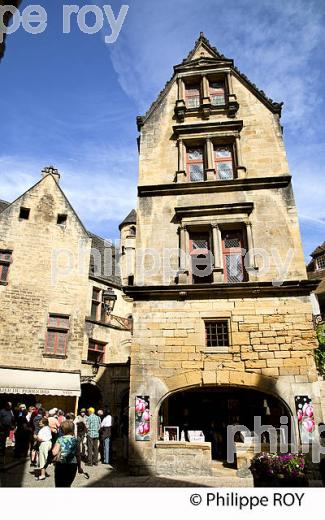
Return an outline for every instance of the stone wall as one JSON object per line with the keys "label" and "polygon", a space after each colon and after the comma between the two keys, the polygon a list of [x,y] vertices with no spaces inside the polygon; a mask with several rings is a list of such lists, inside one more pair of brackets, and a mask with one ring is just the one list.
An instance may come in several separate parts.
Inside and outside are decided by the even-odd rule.
{"label": "stone wall", "polygon": [[[244,125],[240,135],[242,163],[246,168],[247,177],[264,177],[272,175],[280,176],[288,173],[289,169],[282,137],[278,116],[271,113],[265,105],[237,79],[233,76],[233,90],[239,104],[239,109],[236,115],[236,119],[243,120]],[[174,80],[154,112],[150,115],[141,131],[139,177],[139,185],[162,184],[173,183],[178,165],[178,150],[173,135],[173,127],[176,123],[174,117],[174,110],[177,98],[177,84]],[[228,118],[221,112],[210,116],[209,122],[216,121],[223,121]],[[186,119],[185,123],[201,123],[203,118],[193,116]]]}
{"label": "stone wall", "polygon": [[[44,179],[18,199],[0,214],[0,248],[12,250],[12,263],[10,267],[8,285],[0,286],[0,321],[1,325],[0,346],[0,365],[30,368],[73,370],[79,370],[84,340],[84,319],[89,305],[88,294],[88,281],[89,259],[91,240],[66,199],[58,187],[53,175],[47,175]],[[59,359],[46,356],[44,351],[47,328],[48,313],[66,314],[70,316],[70,326],[66,359]],[[28,220],[19,219],[20,207],[30,208],[30,215]],[[57,225],[57,214],[68,214],[66,226]]]}
{"label": "stone wall", "polygon": [[210,443],[202,443],[198,444],[192,443],[185,443],[179,442],[175,443],[169,442],[158,442],[155,447],[156,449],[156,458],[157,462],[156,467],[156,473],[163,475],[180,475],[187,476],[191,475],[202,476],[211,476],[211,447]]}
{"label": "stone wall", "polygon": [[[86,364],[90,338],[106,343],[104,364],[127,364],[130,354],[130,332],[118,326],[111,327],[85,321],[91,314],[91,306],[93,286],[104,290],[110,285],[108,281],[89,280],[89,271],[91,239],[59,187],[56,178],[49,174],[12,204],[0,214],[0,249],[8,249],[13,251],[8,281],[8,285],[0,285],[0,366],[49,370],[80,371],[82,377],[99,382],[105,403],[109,403],[115,396],[111,374],[104,368],[95,376],[91,365]],[[49,313],[63,314],[71,317],[66,356],[46,355],[45,346]],[[121,288],[113,287],[117,298],[114,313],[125,318],[132,313],[132,304],[123,294]],[[71,408],[71,399],[55,396],[42,401],[48,407],[58,405]],[[31,209],[28,220],[19,219],[20,207]],[[58,225],[57,220],[58,214],[66,214],[67,218],[65,225]]]}
{"label": "stone wall", "polygon": [[[152,469],[156,463],[156,451],[153,446],[157,436],[156,422],[161,403],[170,393],[191,387],[223,385],[249,387],[280,397],[295,415],[294,397],[304,392],[312,397],[318,419],[322,418],[314,357],[314,350],[317,346],[313,326],[309,297],[255,298],[183,301],[139,301],[135,303],[135,328],[131,354],[131,390],[130,394],[131,414],[131,439],[133,439],[134,419],[134,399],[136,395],[150,395],[152,418],[152,442],[134,442],[130,463]],[[228,351],[206,348],[205,343],[204,319],[225,318],[230,320],[231,342]]]}

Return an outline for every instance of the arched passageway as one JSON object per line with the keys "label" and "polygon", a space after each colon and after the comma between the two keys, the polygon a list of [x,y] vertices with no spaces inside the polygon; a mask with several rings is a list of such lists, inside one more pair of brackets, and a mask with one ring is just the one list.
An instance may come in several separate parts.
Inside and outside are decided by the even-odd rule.
{"label": "arched passageway", "polygon": [[286,404],[279,398],[261,391],[254,389],[233,386],[205,386],[178,391],[165,398],[160,407],[158,437],[163,440],[165,427],[178,427],[179,436],[177,440],[181,440],[181,435],[186,440],[190,440],[191,432],[196,431],[203,431],[205,440],[211,442],[212,448],[212,458],[217,459],[224,459],[226,452],[226,433],[228,425],[242,425],[254,432],[254,418],[259,417],[262,425],[273,425],[279,434],[282,421],[280,417],[288,417],[288,435],[290,439],[290,411]]}
{"label": "arched passageway", "polygon": [[101,392],[97,386],[97,385],[89,383],[85,383],[81,385],[81,395],[79,399],[78,409],[85,408],[94,407],[96,410],[102,406],[103,401]]}

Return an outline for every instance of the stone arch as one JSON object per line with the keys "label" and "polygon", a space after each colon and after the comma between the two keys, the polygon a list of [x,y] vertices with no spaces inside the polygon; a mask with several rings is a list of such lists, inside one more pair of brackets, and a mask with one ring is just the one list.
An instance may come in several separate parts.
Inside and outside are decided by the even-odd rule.
{"label": "stone arch", "polygon": [[233,386],[249,388],[269,394],[281,400],[286,406],[293,416],[295,412],[294,403],[292,398],[290,385],[287,381],[283,381],[276,378],[256,373],[252,373],[241,371],[229,371],[223,370],[219,371],[200,371],[194,370],[166,378],[165,383],[167,391],[157,402],[157,409],[159,409],[160,405],[168,396],[177,391],[184,390],[199,386],[221,386]]}
{"label": "stone arch", "polygon": [[[280,380],[276,378],[259,374],[240,371],[201,371],[193,370],[164,379],[165,392],[157,399],[155,408],[151,411],[154,419],[154,425],[158,422],[159,411],[163,401],[178,391],[184,391],[201,387],[221,386],[226,387],[240,387],[259,391],[277,398],[284,406],[291,416],[295,416],[295,405],[290,383]],[[293,431],[294,438],[299,440],[299,433],[297,424],[295,424]]]}
{"label": "stone arch", "polygon": [[102,406],[103,402],[102,395],[101,391],[97,385],[93,380],[89,382],[85,382],[81,384],[81,395],[79,399],[79,403],[78,408],[84,408],[93,407],[97,409]]}

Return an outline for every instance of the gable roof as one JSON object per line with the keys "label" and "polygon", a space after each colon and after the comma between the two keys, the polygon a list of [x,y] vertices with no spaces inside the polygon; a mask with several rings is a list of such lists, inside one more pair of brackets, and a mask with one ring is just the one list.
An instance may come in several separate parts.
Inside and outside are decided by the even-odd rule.
{"label": "gable roof", "polygon": [[[176,78],[176,74],[181,70],[201,65],[221,63],[230,66],[235,76],[245,84],[256,96],[263,103],[274,113],[281,115],[281,112],[283,103],[274,102],[271,98],[267,97],[264,91],[259,89],[254,83],[249,80],[247,76],[240,71],[234,64],[233,60],[225,57],[216,47],[212,46],[208,39],[205,36],[203,32],[201,32],[199,37],[196,41],[193,49],[189,53],[182,63],[174,66],[174,73],[171,79],[166,84],[156,99],[145,114],[145,115],[137,117],[137,123],[139,132],[145,122],[152,113],[167,94],[169,90]],[[195,55],[200,48],[202,48],[208,56],[204,55],[195,59]]]}
{"label": "gable roof", "polygon": [[4,212],[5,210],[9,208],[14,204],[20,199],[26,195],[35,188],[41,183],[48,177],[52,178],[55,184],[65,200],[70,209],[75,216],[77,220],[82,228],[85,234],[88,235],[88,232],[74,209],[71,204],[64,192],[55,178],[51,173],[48,173],[48,174],[40,178],[39,181],[29,188],[22,194],[17,197],[13,202],[9,203],[4,203],[8,205],[6,206],[5,206],[0,214]]}
{"label": "gable roof", "polygon": [[120,231],[124,225],[131,224],[136,224],[136,210],[134,209],[133,208],[130,212],[120,224],[119,227]]}
{"label": "gable roof", "polygon": [[230,60],[223,55],[216,47],[212,46],[208,39],[205,36],[203,32],[200,32],[199,38],[196,41],[194,47],[189,53],[185,59],[181,62],[184,64],[189,62],[192,61],[195,55],[199,49],[201,47],[206,50],[208,54],[213,55],[211,56],[219,60],[233,61],[234,60]]}
{"label": "gable roof", "polygon": [[[55,183],[80,224],[85,233],[91,240],[91,247],[99,252],[100,256],[100,272],[95,274],[94,271],[94,258],[91,254],[89,268],[89,275],[105,283],[109,283],[121,288],[121,279],[119,274],[118,259],[118,252],[115,247],[106,240],[86,230],[86,229],[64,193],[62,189],[51,174],[47,174],[52,176]],[[17,201],[44,180],[44,176],[35,184],[11,203],[1,200],[0,201],[0,214],[6,209],[13,205]],[[111,248],[111,264],[105,267],[105,262],[107,258],[107,249]],[[110,274],[106,275],[106,268],[108,267]],[[130,216],[132,212],[128,215]]]}
{"label": "gable roof", "polygon": [[315,248],[315,249],[310,255],[312,258],[316,257],[321,254],[325,252],[325,240],[322,244]]}
{"label": "gable roof", "polygon": [[10,203],[0,199],[0,214],[8,205],[9,207]]}
{"label": "gable roof", "polygon": [[[119,288],[122,285],[119,268],[119,253],[111,242],[102,238],[95,234],[88,232],[89,235],[92,240],[91,248],[97,250],[100,255],[100,266],[95,265],[95,255],[90,255],[89,276],[100,281],[111,283]],[[108,249],[110,249],[110,255],[106,254]],[[97,271],[99,267],[99,273]]]}

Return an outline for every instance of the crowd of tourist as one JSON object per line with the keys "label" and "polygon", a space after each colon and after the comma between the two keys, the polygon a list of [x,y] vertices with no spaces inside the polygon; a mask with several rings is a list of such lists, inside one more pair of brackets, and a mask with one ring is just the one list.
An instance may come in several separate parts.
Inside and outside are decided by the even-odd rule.
{"label": "crowd of tourist", "polygon": [[57,408],[45,410],[40,403],[28,408],[23,404],[18,404],[14,410],[8,401],[0,411],[0,456],[5,454],[7,438],[14,433],[14,458],[20,458],[30,456],[30,464],[35,470],[35,478],[39,481],[45,480],[48,475],[46,470],[50,464],[54,465],[55,487],[70,487],[77,473],[84,473],[87,479],[87,475],[82,468],[82,460],[88,466],[97,466],[100,460],[102,464],[110,465],[111,442],[113,419],[108,408],[96,412],[93,407],[86,409],[82,408],[77,416],[73,413],[67,413]]}

